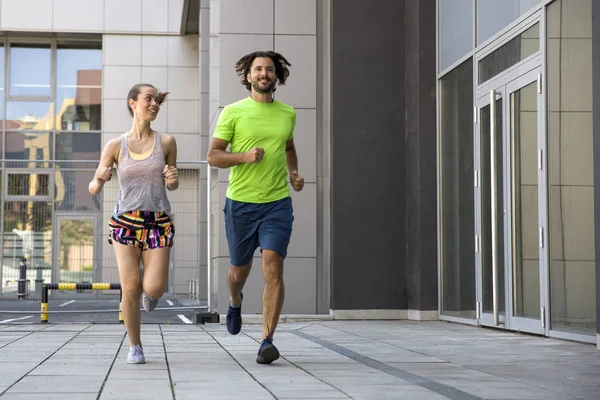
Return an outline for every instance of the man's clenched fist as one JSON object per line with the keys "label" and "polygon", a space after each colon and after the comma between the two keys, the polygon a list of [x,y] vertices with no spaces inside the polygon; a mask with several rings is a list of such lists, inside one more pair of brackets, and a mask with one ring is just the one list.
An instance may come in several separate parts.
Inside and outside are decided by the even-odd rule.
{"label": "man's clenched fist", "polygon": [[304,177],[300,176],[297,170],[294,170],[290,175],[290,182],[292,186],[292,188],[296,191],[300,191],[303,189],[304,183]]}
{"label": "man's clenched fist", "polygon": [[263,148],[255,147],[245,153],[246,158],[245,163],[247,164],[251,164],[260,162],[264,156],[264,150]]}

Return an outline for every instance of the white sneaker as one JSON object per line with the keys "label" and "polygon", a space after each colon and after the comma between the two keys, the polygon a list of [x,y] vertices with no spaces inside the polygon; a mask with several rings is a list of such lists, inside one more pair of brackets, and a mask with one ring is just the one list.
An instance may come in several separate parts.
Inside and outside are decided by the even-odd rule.
{"label": "white sneaker", "polygon": [[144,309],[148,312],[152,311],[157,307],[159,300],[160,299],[152,299],[147,296],[145,292],[143,294],[143,301],[142,301]]}
{"label": "white sneaker", "polygon": [[145,362],[145,357],[143,351],[143,349],[141,345],[135,345],[131,347],[130,348],[129,353],[127,358],[127,362],[131,364],[144,364]]}

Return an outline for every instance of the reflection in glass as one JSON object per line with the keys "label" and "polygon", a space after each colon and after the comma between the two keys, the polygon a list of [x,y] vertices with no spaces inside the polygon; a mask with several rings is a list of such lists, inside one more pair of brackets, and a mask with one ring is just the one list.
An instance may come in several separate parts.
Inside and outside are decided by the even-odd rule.
{"label": "reflection in glass", "polygon": [[9,87],[11,96],[26,96],[47,97],[51,97],[51,48],[50,44],[32,44],[10,43],[10,68]]}
{"label": "reflection in glass", "polygon": [[473,176],[474,160],[473,137],[473,66],[471,58],[447,74],[440,80],[440,150],[441,234],[441,310],[444,315],[475,319],[475,288],[474,207]]}
{"label": "reflection in glass", "polygon": [[595,78],[592,69],[592,1],[571,1],[557,0],[548,6],[548,41],[547,45],[548,67],[548,140],[549,219],[551,329],[592,335],[596,335],[596,296],[594,212],[593,103],[591,84]]}
{"label": "reflection in glass", "polygon": [[78,44],[59,44],[57,48],[57,91],[56,95],[57,111],[57,130],[76,130],[85,131],[101,129],[101,96],[102,74],[102,52],[99,43],[80,43]]}
{"label": "reflection in glass", "polygon": [[[3,266],[11,267],[8,271],[18,268],[21,256],[27,259],[27,278],[34,282],[38,268],[48,282],[51,264],[52,213],[52,204],[48,202],[34,201],[4,201],[4,215],[3,226],[4,232],[3,255]],[[11,279],[15,279],[19,276],[15,274]],[[8,278],[3,275],[3,280]]]}
{"label": "reflection in glass", "polygon": [[7,196],[49,196],[49,186],[50,178],[49,173],[37,173],[33,174],[27,173],[8,173],[7,190]]}
{"label": "reflection in glass", "polygon": [[101,151],[101,132],[57,132],[56,137],[56,160],[99,160]]}
{"label": "reflection in glass", "polygon": [[439,18],[438,31],[439,55],[440,72],[445,69],[465,55],[473,48],[473,0],[454,0],[452,1],[438,1],[438,14]]}
{"label": "reflection in glass", "polygon": [[[4,60],[5,50],[4,46],[0,43],[0,121],[3,125],[5,116],[4,111],[5,85],[4,77],[5,75],[5,65]],[[0,144],[0,158],[2,155],[1,151],[2,147],[2,144]],[[0,129],[2,129],[2,125],[0,125]]]}
{"label": "reflection in glass", "polygon": [[55,210],[60,211],[100,211],[100,197],[91,195],[88,190],[88,184],[93,178],[95,171],[93,170],[86,171],[76,170],[81,168],[80,164],[65,163],[57,164],[55,175]]}
{"label": "reflection in glass", "polygon": [[53,134],[50,132],[32,132],[20,131],[16,132],[6,131],[6,146],[5,151],[6,159],[23,160],[51,160],[53,157]]}
{"label": "reflection in glass", "polygon": [[537,155],[537,82],[533,82],[510,95],[511,122],[512,186],[511,194],[513,211],[512,216],[513,280],[513,315],[518,317],[535,318],[540,319],[540,276],[538,234],[538,176]]}
{"label": "reflection in glass", "polygon": [[[497,215],[492,215],[491,138],[490,126],[491,122],[491,112],[490,105],[480,108],[480,130],[481,152],[480,168],[481,180],[481,238],[483,293],[482,312],[493,313],[493,272],[492,259],[495,253],[497,260],[497,286],[499,315],[505,315],[505,275],[504,271],[505,261],[504,223],[503,210],[505,209],[503,191],[504,164],[503,160],[502,107],[503,101],[500,97],[496,100],[495,115],[495,179],[495,196]],[[495,220],[496,249],[492,245],[492,218]]]}
{"label": "reflection in glass", "polygon": [[488,80],[507,69],[537,52],[538,52],[540,47],[539,23],[537,23],[532,26],[491,53],[478,62],[478,82],[482,83]]}
{"label": "reflection in glass", "polygon": [[510,24],[539,3],[541,0],[477,0],[477,44],[479,45]]}
{"label": "reflection in glass", "polygon": [[59,282],[68,282],[91,283],[94,260],[94,221],[83,219],[60,219],[60,236],[59,257],[60,273]]}
{"label": "reflection in glass", "polygon": [[53,120],[53,103],[49,102],[24,102],[8,101],[6,107],[6,130],[50,130],[54,129]]}
{"label": "reflection in glass", "polygon": [[[2,187],[0,172],[0,186],[3,190],[0,202],[4,215],[0,228],[4,234],[0,264],[18,269],[20,257],[27,257],[28,277],[34,286],[39,271],[46,282],[51,282],[51,264],[55,263],[55,273],[60,271],[60,280],[90,281],[93,256],[90,246],[95,220],[58,219],[53,211],[77,212],[82,211],[100,212],[102,197],[90,195],[86,187],[93,176],[101,150],[101,81],[102,59],[101,42],[79,42],[75,45],[58,41],[56,45],[11,43],[6,54],[9,64],[6,72],[4,62],[0,62],[0,76],[7,75],[7,89],[0,78],[0,133],[0,158],[6,158],[5,167],[12,169]],[[94,160],[94,163],[48,162],[55,159],[68,160]],[[18,275],[2,275],[1,287],[5,289],[6,279],[17,279]],[[52,242],[60,252],[51,260]],[[5,50],[0,44],[0,61],[4,60]],[[53,216],[57,227],[53,239],[52,230]],[[21,201],[25,196],[35,201]],[[4,98],[13,98],[4,104]]]}

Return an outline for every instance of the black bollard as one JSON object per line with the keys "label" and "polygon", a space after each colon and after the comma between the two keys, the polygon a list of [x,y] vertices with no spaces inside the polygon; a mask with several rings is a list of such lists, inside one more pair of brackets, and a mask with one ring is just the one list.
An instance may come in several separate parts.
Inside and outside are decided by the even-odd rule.
{"label": "black bollard", "polygon": [[27,282],[26,272],[27,268],[26,263],[26,258],[21,256],[19,268],[18,292],[17,294],[19,299],[22,300],[27,296],[27,290],[26,286]]}

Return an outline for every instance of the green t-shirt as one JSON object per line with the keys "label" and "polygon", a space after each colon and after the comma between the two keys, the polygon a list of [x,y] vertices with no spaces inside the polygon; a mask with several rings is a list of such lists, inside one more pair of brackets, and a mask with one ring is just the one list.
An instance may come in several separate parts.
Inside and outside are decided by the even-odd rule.
{"label": "green t-shirt", "polygon": [[255,147],[264,148],[264,157],[260,162],[252,164],[242,164],[231,167],[227,197],[236,201],[252,203],[265,203],[279,200],[290,196],[290,191],[287,183],[286,146],[286,141],[293,138],[296,119],[296,112],[292,107],[276,100],[271,103],[256,102],[250,96],[225,107],[221,112],[213,137],[230,142],[230,152],[235,153],[246,152]]}

